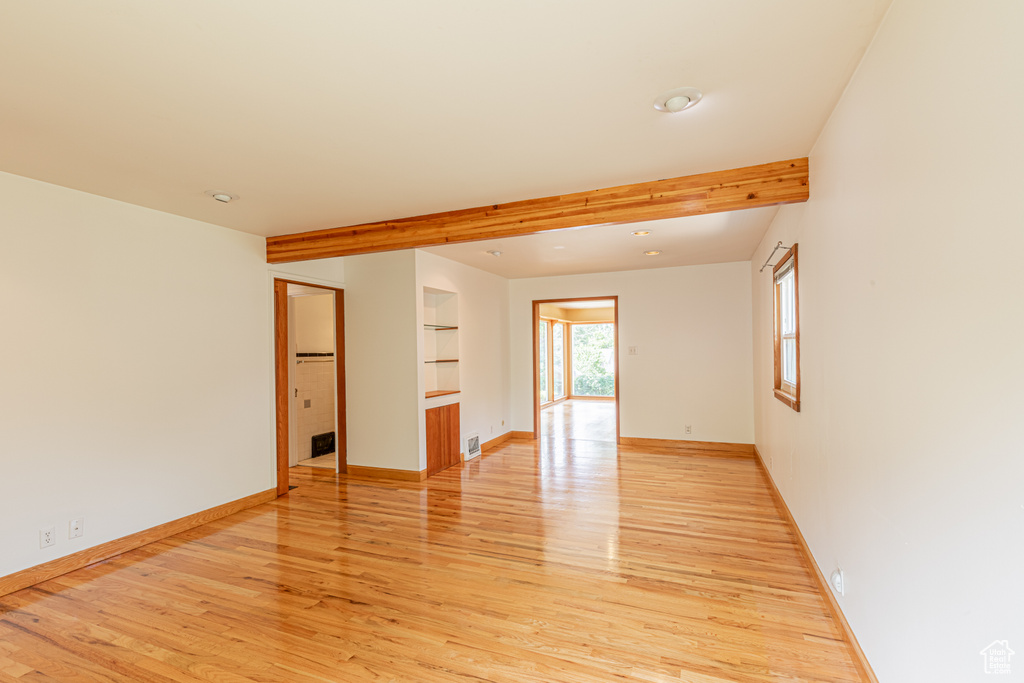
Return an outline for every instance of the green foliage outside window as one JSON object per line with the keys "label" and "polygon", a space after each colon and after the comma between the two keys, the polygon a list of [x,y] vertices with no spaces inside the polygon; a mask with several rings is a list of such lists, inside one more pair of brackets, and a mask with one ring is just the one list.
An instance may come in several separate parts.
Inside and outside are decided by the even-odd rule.
{"label": "green foliage outside window", "polygon": [[577,324],[572,326],[573,394],[580,396],[597,396],[610,397],[614,395],[614,337],[612,324]]}

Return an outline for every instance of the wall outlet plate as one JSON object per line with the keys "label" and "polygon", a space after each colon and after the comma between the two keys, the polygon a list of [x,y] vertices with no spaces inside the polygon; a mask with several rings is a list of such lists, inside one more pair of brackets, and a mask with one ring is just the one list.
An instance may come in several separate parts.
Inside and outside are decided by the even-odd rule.
{"label": "wall outlet plate", "polygon": [[845,596],[845,580],[842,568],[838,568],[832,572],[830,578],[830,582],[834,591],[841,596]]}
{"label": "wall outlet plate", "polygon": [[51,526],[39,530],[40,549],[55,545],[56,539],[55,527]]}
{"label": "wall outlet plate", "polygon": [[77,538],[82,536],[84,532],[84,519],[74,519],[69,522],[69,531],[68,535],[69,539]]}

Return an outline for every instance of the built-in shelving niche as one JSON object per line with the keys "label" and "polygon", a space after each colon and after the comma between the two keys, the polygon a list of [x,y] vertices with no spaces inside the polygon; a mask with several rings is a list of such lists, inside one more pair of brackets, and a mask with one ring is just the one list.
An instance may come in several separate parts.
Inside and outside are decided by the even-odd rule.
{"label": "built-in shelving niche", "polygon": [[427,398],[458,393],[460,389],[459,378],[459,327],[458,294],[429,287],[424,287],[423,298],[424,350],[424,362],[425,394]]}

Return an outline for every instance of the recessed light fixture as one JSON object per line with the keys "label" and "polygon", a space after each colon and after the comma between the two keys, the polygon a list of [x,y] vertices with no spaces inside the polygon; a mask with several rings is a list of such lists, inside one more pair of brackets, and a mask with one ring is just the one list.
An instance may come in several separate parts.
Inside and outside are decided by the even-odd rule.
{"label": "recessed light fixture", "polygon": [[486,252],[495,257],[500,257],[503,253],[499,250],[490,250]]}
{"label": "recessed light fixture", "polygon": [[650,231],[646,230],[636,230],[631,232],[631,235],[636,236],[646,236],[650,234]]}
{"label": "recessed light fixture", "polygon": [[660,250],[649,250],[644,252],[645,255],[650,256],[655,256],[661,254]]}
{"label": "recessed light fixture", "polygon": [[665,113],[677,113],[693,107],[702,99],[703,95],[701,91],[695,88],[689,87],[682,87],[661,94],[654,102],[654,108]]}
{"label": "recessed light fixture", "polygon": [[559,250],[561,249],[565,249],[565,246],[563,245],[557,245],[553,246],[553,249]]}
{"label": "recessed light fixture", "polygon": [[210,190],[205,192],[206,195],[211,197],[217,201],[223,203],[228,203],[239,198],[238,196],[227,192]]}

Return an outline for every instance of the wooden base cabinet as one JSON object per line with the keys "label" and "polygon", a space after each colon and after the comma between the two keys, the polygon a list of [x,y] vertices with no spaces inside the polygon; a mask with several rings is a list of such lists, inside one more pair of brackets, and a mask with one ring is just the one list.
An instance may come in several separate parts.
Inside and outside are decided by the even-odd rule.
{"label": "wooden base cabinet", "polygon": [[428,477],[455,464],[460,463],[460,410],[459,403],[455,403],[425,410],[426,424],[426,450],[427,464],[426,471]]}

